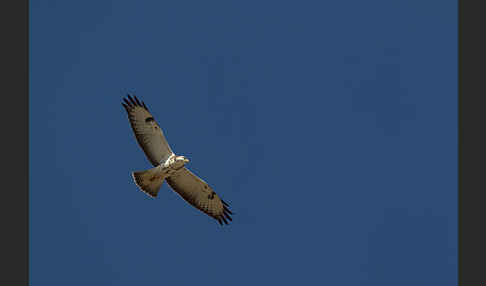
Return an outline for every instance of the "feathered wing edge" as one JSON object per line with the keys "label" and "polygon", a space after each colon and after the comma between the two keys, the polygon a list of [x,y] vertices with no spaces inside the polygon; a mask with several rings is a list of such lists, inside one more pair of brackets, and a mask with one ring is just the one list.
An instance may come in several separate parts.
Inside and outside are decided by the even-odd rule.
{"label": "feathered wing edge", "polygon": [[125,98],[123,98],[124,103],[122,103],[122,105],[128,113],[129,111],[129,107],[134,108],[132,107],[139,106],[143,108],[148,111],[150,111],[149,110],[143,101],[141,101],[135,96],[132,98],[130,94],[127,94],[128,100]]}
{"label": "feathered wing edge", "polygon": [[193,200],[190,196],[184,196],[185,192],[181,190],[178,190],[178,186],[173,182],[173,178],[169,177],[165,179],[167,180],[166,181],[171,188],[183,199],[188,203],[200,211],[218,221],[221,226],[224,223],[228,225],[229,224],[228,220],[232,222],[232,217],[230,216],[235,214],[229,209],[229,204],[222,199],[217,195],[218,198],[221,202],[223,206],[223,211],[221,214],[217,215],[213,215],[209,213],[205,212],[205,211],[198,207],[197,202]]}
{"label": "feathered wing edge", "polygon": [[130,94],[127,94],[127,98],[123,98],[122,106],[124,107],[127,113],[130,125],[133,132],[136,138],[138,144],[145,154],[147,158],[154,167],[158,166],[162,160],[166,159],[173,153],[168,142],[163,133],[162,129],[156,124],[159,129],[160,133],[152,134],[157,137],[159,136],[161,137],[156,140],[160,140],[161,148],[162,148],[161,152],[153,150],[151,151],[150,147],[144,143],[144,136],[137,133],[132,116],[133,109],[137,107],[143,109],[147,112],[149,117],[144,120],[154,120],[153,116],[144,102],[140,100],[135,96],[132,97]]}
{"label": "feathered wing edge", "polygon": [[223,207],[223,214],[218,216],[210,216],[213,218],[218,221],[220,225],[223,225],[223,221],[227,226],[229,224],[228,220],[231,221],[232,221],[231,215],[234,215],[229,208],[229,204],[220,198],[221,203],[222,201]]}
{"label": "feathered wing edge", "polygon": [[232,218],[229,216],[234,214],[229,210],[229,204],[225,202],[225,201],[220,198],[221,201],[223,205],[223,217],[222,215],[220,219],[217,219],[220,224],[222,225],[221,218],[227,225],[228,223],[225,218],[225,217],[231,221],[232,221]]}

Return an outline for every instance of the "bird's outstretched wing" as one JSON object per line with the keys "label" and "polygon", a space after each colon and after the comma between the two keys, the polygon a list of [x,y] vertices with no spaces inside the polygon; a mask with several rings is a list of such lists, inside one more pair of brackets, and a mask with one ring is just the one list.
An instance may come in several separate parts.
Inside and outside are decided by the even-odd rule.
{"label": "bird's outstretched wing", "polygon": [[136,96],[132,97],[128,94],[128,99],[123,98],[124,103],[122,103],[127,112],[129,120],[137,141],[151,163],[155,166],[166,161],[173,153],[165,138],[162,130],[151,114],[143,101],[139,101]]}
{"label": "bird's outstretched wing", "polygon": [[224,223],[228,224],[228,220],[232,221],[231,215],[232,213],[229,209],[229,205],[219,198],[219,197],[208,184],[184,167],[180,171],[171,176],[166,179],[169,186],[185,200],[198,209],[215,219],[221,224]]}

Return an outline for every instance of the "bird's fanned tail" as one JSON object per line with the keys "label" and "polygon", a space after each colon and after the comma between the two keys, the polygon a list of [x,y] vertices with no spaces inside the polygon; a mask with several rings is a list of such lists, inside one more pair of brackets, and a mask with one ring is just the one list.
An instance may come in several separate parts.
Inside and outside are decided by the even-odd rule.
{"label": "bird's fanned tail", "polygon": [[152,197],[156,197],[165,179],[165,177],[158,167],[156,167],[151,169],[143,171],[137,171],[132,173],[132,176],[136,184],[141,190],[147,194]]}

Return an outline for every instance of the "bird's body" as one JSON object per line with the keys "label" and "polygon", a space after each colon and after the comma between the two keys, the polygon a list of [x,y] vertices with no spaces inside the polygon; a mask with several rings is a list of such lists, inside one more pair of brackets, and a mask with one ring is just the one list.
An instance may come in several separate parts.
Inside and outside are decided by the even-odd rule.
{"label": "bird's body", "polygon": [[177,156],[172,150],[166,140],[164,134],[144,103],[128,95],[128,100],[124,99],[123,105],[128,113],[128,117],[137,141],[154,167],[148,170],[142,171],[137,171],[132,173],[133,178],[137,186],[144,192],[152,197],[156,197],[164,181],[167,181],[168,185],[185,200],[198,209],[217,220],[221,225],[223,221],[228,225],[228,220],[232,220],[230,216],[231,212],[228,208],[228,204],[219,198],[219,197],[207,183],[188,170],[185,166],[189,161],[185,156]]}
{"label": "bird's body", "polygon": [[135,182],[140,189],[152,197],[156,197],[160,188],[163,183],[165,179],[181,171],[184,166],[189,160],[182,156],[177,156],[173,153],[166,161],[153,168],[148,170],[142,171],[133,172],[132,175]]}

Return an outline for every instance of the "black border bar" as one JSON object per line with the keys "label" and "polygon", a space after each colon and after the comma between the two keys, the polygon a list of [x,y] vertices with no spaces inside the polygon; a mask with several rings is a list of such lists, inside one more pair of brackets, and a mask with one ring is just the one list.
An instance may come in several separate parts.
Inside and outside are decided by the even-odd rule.
{"label": "black border bar", "polygon": [[485,259],[486,255],[485,215],[486,203],[484,196],[486,189],[485,181],[486,177],[486,158],[485,154],[486,144],[486,124],[484,99],[486,95],[486,68],[485,55],[486,51],[485,38],[484,10],[480,1],[459,1],[458,11],[459,19],[458,28],[459,36],[458,47],[459,89],[458,106],[459,118],[458,122],[459,130],[459,166],[458,219],[459,225],[458,234],[459,250],[458,254],[459,262],[459,285],[467,286],[486,285],[486,277],[485,273],[486,265]]}
{"label": "black border bar", "polygon": [[28,64],[29,52],[29,36],[28,32],[29,20],[28,0],[21,0],[17,1],[2,1],[0,5],[0,33],[2,37],[0,43],[1,56],[0,61],[1,81],[1,109],[0,116],[1,132],[0,138],[2,155],[0,160],[2,184],[0,191],[0,285],[29,285],[29,258],[28,254],[29,242],[29,227],[28,223],[29,211],[28,193],[29,189],[29,166],[28,153],[29,143],[28,138],[29,134],[28,127],[29,68]]}

